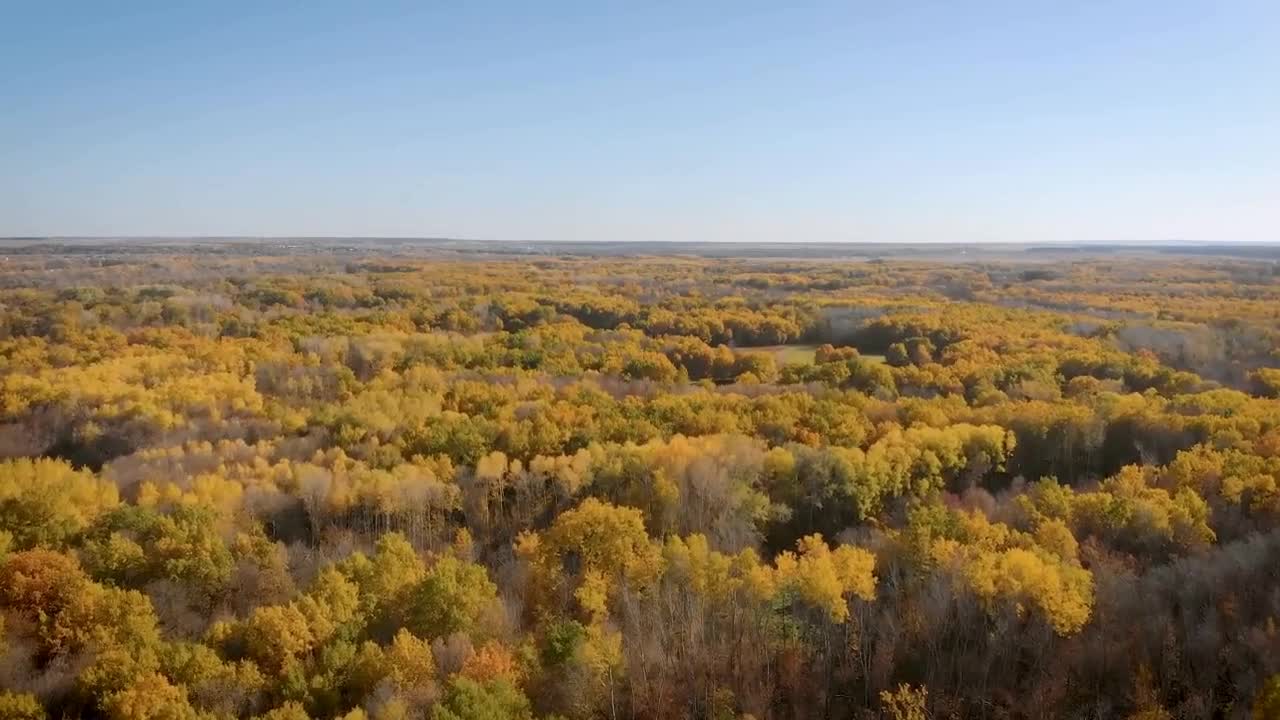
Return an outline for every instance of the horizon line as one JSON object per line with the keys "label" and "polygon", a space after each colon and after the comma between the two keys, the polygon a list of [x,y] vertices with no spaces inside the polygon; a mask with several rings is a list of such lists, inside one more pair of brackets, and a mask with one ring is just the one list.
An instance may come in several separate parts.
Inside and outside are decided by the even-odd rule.
{"label": "horizon line", "polygon": [[730,244],[765,246],[772,245],[821,245],[830,246],[853,245],[1003,245],[1028,246],[1120,245],[1279,245],[1280,240],[1232,240],[1172,239],[1110,240],[1089,239],[1083,240],[845,240],[675,240],[663,239],[641,240],[579,239],[515,239],[414,235],[213,234],[123,234],[106,235],[84,234],[61,234],[57,235],[0,235],[0,242],[23,241],[63,241],[67,240],[152,241],[160,240],[213,241],[240,240],[274,241],[289,240],[322,240],[326,241],[361,240],[482,243],[569,244],[667,244],[671,245]]}

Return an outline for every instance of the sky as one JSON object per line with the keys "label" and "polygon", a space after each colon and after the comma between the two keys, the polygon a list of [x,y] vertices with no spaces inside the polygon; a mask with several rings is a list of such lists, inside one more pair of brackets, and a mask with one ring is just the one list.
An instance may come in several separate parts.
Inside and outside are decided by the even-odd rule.
{"label": "sky", "polygon": [[752,0],[541,2],[102,2],[0,1],[0,236],[101,235],[401,236],[515,240],[868,242],[1280,241],[1280,3],[1275,0],[922,2],[756,2]]}

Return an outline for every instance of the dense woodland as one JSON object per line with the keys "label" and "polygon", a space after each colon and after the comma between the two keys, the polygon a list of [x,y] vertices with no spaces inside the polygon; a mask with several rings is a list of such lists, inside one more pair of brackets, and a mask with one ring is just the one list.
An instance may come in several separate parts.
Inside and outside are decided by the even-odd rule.
{"label": "dense woodland", "polygon": [[265,254],[229,244],[212,251],[10,252],[0,266],[0,718],[459,720],[549,718],[1280,718],[1280,266],[1269,260],[1120,256],[1027,263],[588,257],[423,256],[406,253]]}

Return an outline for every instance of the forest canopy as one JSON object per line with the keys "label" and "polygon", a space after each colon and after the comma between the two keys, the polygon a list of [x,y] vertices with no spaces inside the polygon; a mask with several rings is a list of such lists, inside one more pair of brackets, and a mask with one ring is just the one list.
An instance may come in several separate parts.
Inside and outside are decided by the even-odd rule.
{"label": "forest canopy", "polygon": [[190,250],[123,246],[112,251],[13,253],[0,271],[0,718],[496,719],[501,718],[1280,718],[1280,270],[1265,260],[1106,257],[1035,263],[436,255],[380,250],[276,255],[231,243]]}

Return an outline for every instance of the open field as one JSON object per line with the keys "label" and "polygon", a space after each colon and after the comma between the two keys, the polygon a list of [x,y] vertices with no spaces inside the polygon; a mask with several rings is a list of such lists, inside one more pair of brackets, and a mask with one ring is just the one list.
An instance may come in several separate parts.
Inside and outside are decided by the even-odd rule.
{"label": "open field", "polygon": [[746,348],[742,348],[742,352],[757,352],[771,355],[779,365],[790,363],[813,364],[814,356],[817,345],[798,345],[777,345]]}
{"label": "open field", "polygon": [[[814,362],[815,352],[818,346],[810,344],[788,344],[745,348],[741,348],[741,352],[757,352],[771,354],[779,365],[791,363],[810,364]],[[875,354],[864,354],[860,357],[873,362],[884,363],[884,356]]]}

